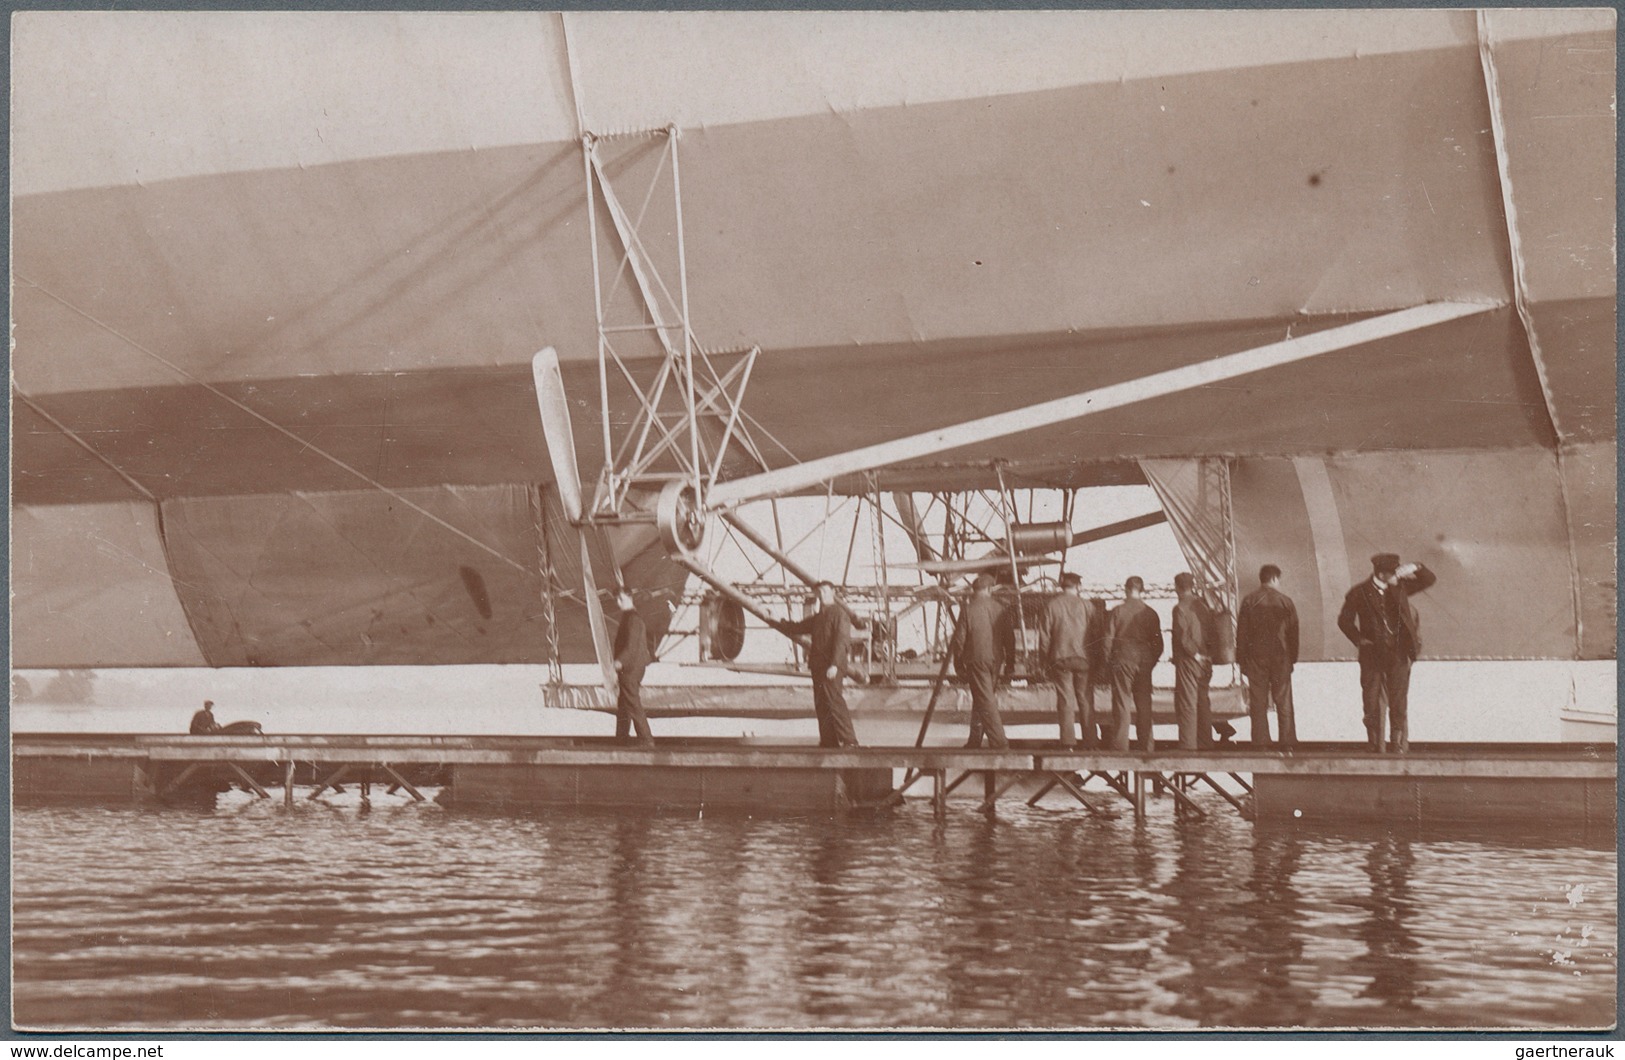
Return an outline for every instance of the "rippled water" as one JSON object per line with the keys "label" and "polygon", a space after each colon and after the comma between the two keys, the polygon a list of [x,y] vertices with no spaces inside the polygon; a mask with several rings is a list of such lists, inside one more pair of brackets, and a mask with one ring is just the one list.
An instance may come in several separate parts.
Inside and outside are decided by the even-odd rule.
{"label": "rippled water", "polygon": [[1219,812],[1202,821],[1177,820],[1162,807],[1144,824],[1006,805],[995,820],[958,808],[941,824],[919,805],[869,820],[734,819],[565,815],[551,818],[476,816],[428,805],[300,805],[292,812],[232,795],[213,812],[21,808],[14,814],[14,1009],[20,1027],[872,1027],[1601,1026],[1613,1023],[1616,975],[1615,860],[1611,839],[1266,831]]}

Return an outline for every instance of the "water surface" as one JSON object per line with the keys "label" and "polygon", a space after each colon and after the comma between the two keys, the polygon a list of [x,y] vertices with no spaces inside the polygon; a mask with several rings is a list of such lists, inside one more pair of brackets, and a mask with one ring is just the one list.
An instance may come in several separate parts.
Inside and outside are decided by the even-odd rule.
{"label": "water surface", "polygon": [[380,798],[371,808],[303,802],[291,812],[232,792],[215,811],[21,808],[14,815],[15,1015],[28,1028],[1021,1027],[1599,1027],[1613,1023],[1617,960],[1613,837],[1259,830],[1216,807],[1207,820],[1178,820],[1161,804],[1143,825],[1009,803],[992,819],[965,805],[939,824],[922,805],[875,819],[832,820],[570,815],[547,817],[484,816]]}

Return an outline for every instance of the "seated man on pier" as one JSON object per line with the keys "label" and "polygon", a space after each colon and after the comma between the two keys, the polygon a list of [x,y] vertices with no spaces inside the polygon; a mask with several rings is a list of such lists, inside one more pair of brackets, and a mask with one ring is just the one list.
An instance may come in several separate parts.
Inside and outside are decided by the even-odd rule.
{"label": "seated man on pier", "polygon": [[788,636],[810,633],[809,663],[813,679],[814,706],[820,737],[820,746],[833,748],[858,747],[858,742],[842,689],[842,682],[847,669],[852,627],[868,627],[868,620],[854,614],[838,601],[835,584],[822,580],[815,588],[821,608],[817,613],[797,622],[781,621],[774,623],[774,628]]}
{"label": "seated man on pier", "polygon": [[212,711],[214,704],[212,700],[205,700],[202,708],[193,715],[190,723],[189,734],[194,735],[202,735],[217,734],[221,728]]}

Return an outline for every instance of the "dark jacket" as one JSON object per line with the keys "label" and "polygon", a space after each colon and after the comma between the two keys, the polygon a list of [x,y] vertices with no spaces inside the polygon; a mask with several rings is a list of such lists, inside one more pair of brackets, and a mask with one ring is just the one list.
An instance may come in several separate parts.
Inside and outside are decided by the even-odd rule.
{"label": "dark jacket", "polygon": [[201,735],[217,733],[222,728],[215,720],[211,712],[204,710],[199,710],[192,717],[188,734]]}
{"label": "dark jacket", "polygon": [[1415,572],[1381,592],[1370,578],[1348,590],[1338,620],[1338,627],[1363,655],[1368,651],[1386,652],[1404,650],[1413,661],[1421,652],[1420,618],[1409,599],[1410,595],[1426,590],[1437,582],[1437,576],[1419,563]]}
{"label": "dark jacket", "polygon": [[869,625],[866,620],[852,614],[843,604],[837,602],[824,607],[815,614],[797,622],[780,622],[776,628],[788,635],[810,634],[809,667],[815,675],[825,673],[832,665],[843,675],[847,672],[850,641],[853,627]]}
{"label": "dark jacket", "polygon": [[1126,601],[1110,612],[1106,636],[1105,652],[1108,662],[1133,658],[1144,664],[1149,664],[1161,658],[1165,646],[1159,619],[1155,611],[1140,599]]}
{"label": "dark jacket", "polygon": [[951,652],[962,672],[974,667],[986,667],[1002,669],[1012,642],[1012,633],[1007,610],[990,595],[973,595],[964,607],[950,647]]}
{"label": "dark jacket", "polygon": [[1072,593],[1063,591],[1047,602],[1039,624],[1040,657],[1051,666],[1070,659],[1082,660],[1087,666],[1094,653],[1091,648],[1098,636],[1093,609],[1089,602]]}
{"label": "dark jacket", "polygon": [[1176,664],[1199,655],[1211,659],[1213,653],[1208,642],[1214,618],[1208,605],[1199,598],[1194,598],[1189,602],[1176,603],[1172,616],[1172,659]]}
{"label": "dark jacket", "polygon": [[614,645],[614,657],[621,673],[641,673],[654,658],[649,648],[646,624],[637,611],[622,611]]}
{"label": "dark jacket", "polygon": [[1236,638],[1236,662],[1244,670],[1269,667],[1283,663],[1290,666],[1295,665],[1299,655],[1299,621],[1294,602],[1285,594],[1270,586],[1261,586],[1242,600],[1239,611]]}

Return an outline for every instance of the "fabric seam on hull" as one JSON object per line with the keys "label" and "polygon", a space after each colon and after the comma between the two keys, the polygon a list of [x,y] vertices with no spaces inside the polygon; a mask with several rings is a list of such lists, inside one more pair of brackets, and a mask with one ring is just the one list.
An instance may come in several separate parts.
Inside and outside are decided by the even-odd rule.
{"label": "fabric seam on hull", "polygon": [[442,519],[313,443],[226,393],[216,386],[195,376],[41,285],[18,274],[17,280],[42,293],[131,347],[145,354],[190,383],[201,387],[255,419],[263,423],[372,487],[399,501],[433,522],[523,573],[528,573],[525,567],[454,525]]}
{"label": "fabric seam on hull", "polygon": [[115,473],[128,485],[137,491],[146,501],[156,504],[158,500],[152,492],[70,428],[47,412],[25,393],[19,389],[13,389],[16,396],[36,414]]}
{"label": "fabric seam on hull", "polygon": [[[175,564],[170,545],[162,503],[154,501],[153,505],[155,522],[160,546],[163,552],[168,575],[180,610],[186,622],[199,656],[208,667],[215,668],[221,664],[211,658],[205,647],[205,641],[200,634],[199,628],[185,597],[178,590],[179,581],[175,577]],[[206,591],[206,587],[200,583],[197,588],[200,593]]]}
{"label": "fabric seam on hull", "polygon": [[1478,46],[1491,122],[1513,279],[1514,303],[1537,376],[1555,441],[1554,449],[1569,561],[1571,598],[1574,623],[1576,658],[1583,655],[1584,636],[1579,564],[1574,538],[1572,507],[1564,464],[1565,438],[1529,304],[1525,261],[1512,186],[1505,120],[1490,34],[1488,11],[1481,9],[1476,14]]}
{"label": "fabric seam on hull", "polygon": [[1340,511],[1324,457],[1293,457],[1292,462],[1305,505],[1320,583],[1322,630],[1334,629],[1346,587],[1355,584],[1348,567],[1348,550]]}

